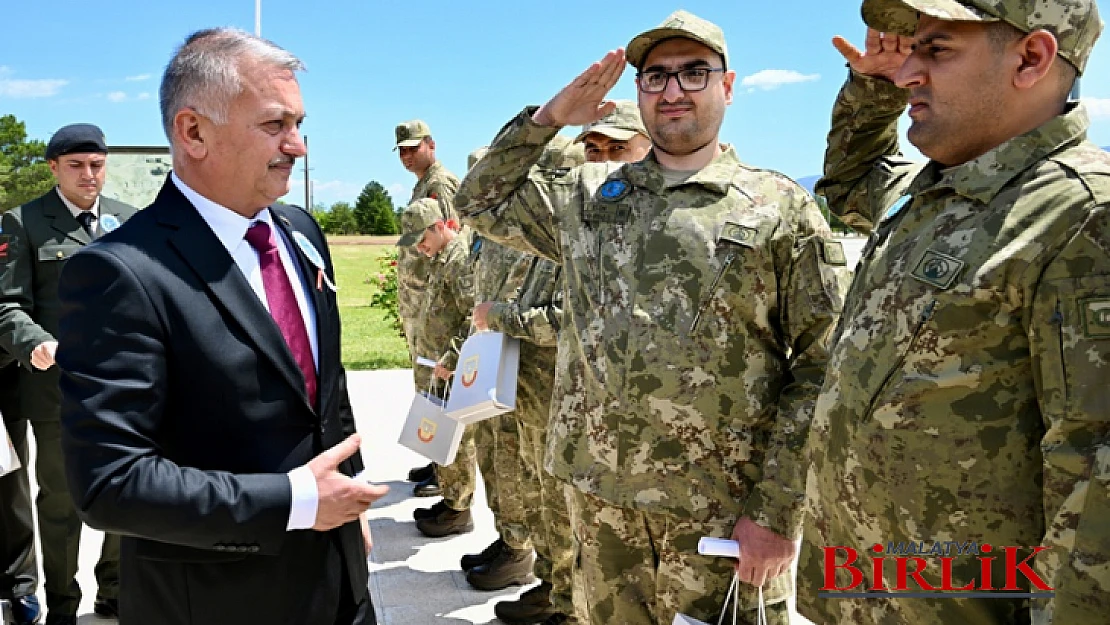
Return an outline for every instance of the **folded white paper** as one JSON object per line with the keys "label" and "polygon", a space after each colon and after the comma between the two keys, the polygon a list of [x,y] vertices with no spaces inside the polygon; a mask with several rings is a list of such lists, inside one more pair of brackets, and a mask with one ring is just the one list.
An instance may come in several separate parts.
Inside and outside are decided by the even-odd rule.
{"label": "folded white paper", "polygon": [[698,547],[698,552],[700,555],[721,557],[727,557],[739,559],[740,555],[740,546],[738,542],[734,540],[711,537],[703,537],[699,540]]}

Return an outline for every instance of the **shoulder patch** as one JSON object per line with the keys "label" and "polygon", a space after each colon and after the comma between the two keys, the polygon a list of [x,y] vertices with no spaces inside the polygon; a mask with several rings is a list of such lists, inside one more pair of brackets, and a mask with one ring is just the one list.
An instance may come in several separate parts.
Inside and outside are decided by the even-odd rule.
{"label": "shoulder patch", "polygon": [[947,289],[954,283],[965,265],[964,261],[942,253],[929,249],[922,256],[911,273],[914,278],[941,289]]}
{"label": "shoulder patch", "polygon": [[0,261],[6,261],[8,257],[10,244],[11,235],[4,235],[0,234]]}
{"label": "shoulder patch", "polygon": [[618,201],[626,196],[630,192],[631,188],[627,182],[621,179],[612,179],[605,182],[599,189],[598,194],[601,199],[605,201],[614,202]]}
{"label": "shoulder patch", "polygon": [[848,263],[842,242],[836,241],[821,239],[821,248],[823,260],[826,264],[834,266],[847,266]]}
{"label": "shoulder patch", "polygon": [[1099,339],[1110,338],[1110,297],[1081,299],[1084,321],[1083,325],[1085,337]]}

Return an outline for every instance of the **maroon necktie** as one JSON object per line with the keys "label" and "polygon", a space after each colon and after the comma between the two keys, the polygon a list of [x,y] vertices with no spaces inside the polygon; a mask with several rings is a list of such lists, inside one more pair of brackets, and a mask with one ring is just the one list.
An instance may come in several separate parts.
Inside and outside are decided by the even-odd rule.
{"label": "maroon necktie", "polygon": [[305,379],[307,393],[311,405],[316,406],[317,384],[316,371],[308,335],[290,280],[282,264],[270,226],[264,222],[257,222],[248,228],[246,238],[249,244],[258,252],[260,268],[270,313],[279,328]]}

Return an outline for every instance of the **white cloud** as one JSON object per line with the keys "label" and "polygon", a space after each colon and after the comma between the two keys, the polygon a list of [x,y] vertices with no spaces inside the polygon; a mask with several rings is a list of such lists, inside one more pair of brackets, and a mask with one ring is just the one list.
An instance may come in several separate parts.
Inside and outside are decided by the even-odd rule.
{"label": "white cloud", "polygon": [[0,97],[16,98],[38,98],[51,97],[57,94],[69,81],[62,79],[12,79],[7,77],[14,73],[9,67],[0,66]]}
{"label": "white cloud", "polygon": [[120,91],[115,91],[107,94],[107,99],[112,102],[117,103],[123,102],[127,100],[127,93]]}
{"label": "white cloud", "polygon": [[784,85],[815,81],[820,78],[820,74],[803,74],[794,70],[766,69],[751,75],[743,77],[741,81],[741,87],[747,87],[749,92],[757,90],[771,91]]}
{"label": "white cloud", "polygon": [[1110,119],[1110,98],[1081,98],[1086,107],[1091,118],[1103,118]]}
{"label": "white cloud", "polygon": [[142,92],[142,93],[137,94],[136,99],[141,100],[146,100],[150,99],[151,95],[149,92]]}
{"label": "white cloud", "polygon": [[137,82],[144,81],[150,79],[152,75],[148,73],[142,74],[133,76],[129,76],[125,78],[126,81],[131,82]]}

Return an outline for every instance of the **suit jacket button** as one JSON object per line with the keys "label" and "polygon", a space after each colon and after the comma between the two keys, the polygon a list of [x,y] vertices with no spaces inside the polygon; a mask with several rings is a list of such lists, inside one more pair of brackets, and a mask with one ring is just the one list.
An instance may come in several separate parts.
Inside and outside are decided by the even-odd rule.
{"label": "suit jacket button", "polygon": [[56,258],[61,259],[65,258],[64,257],[64,252],[62,251],[58,251],[56,254]]}

